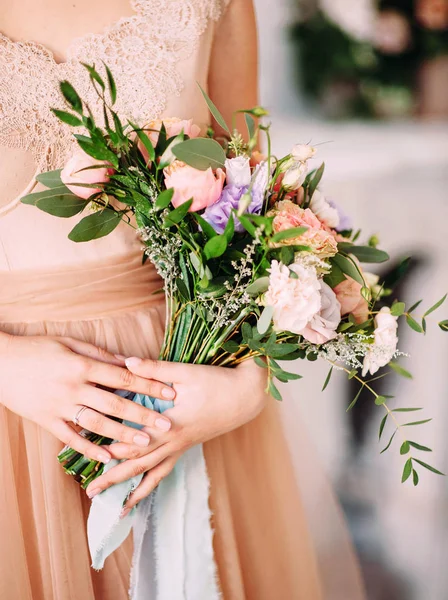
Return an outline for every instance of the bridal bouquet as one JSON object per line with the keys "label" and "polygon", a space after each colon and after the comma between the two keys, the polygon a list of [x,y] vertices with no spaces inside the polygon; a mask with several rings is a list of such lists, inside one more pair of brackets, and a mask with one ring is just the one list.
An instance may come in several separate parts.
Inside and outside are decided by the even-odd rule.
{"label": "bridal bouquet", "polygon": [[[408,439],[402,432],[427,420],[399,424],[398,414],[419,408],[389,408],[389,397],[378,395],[371,385],[376,372],[385,365],[405,376],[409,374],[393,360],[397,357],[397,319],[403,316],[411,328],[422,334],[426,328],[426,317],[443,303],[445,297],[425,312],[422,321],[413,316],[418,305],[408,308],[401,301],[384,302],[393,293],[361,265],[384,262],[389,258],[372,237],[366,245],[358,244],[359,235],[339,206],[326,199],[319,188],[325,165],[311,171],[309,163],[317,151],[309,145],[298,143],[286,157],[272,155],[268,127],[256,121],[267,113],[259,107],[243,111],[247,128],[247,136],[229,127],[207,94],[202,92],[212,115],[226,135],[218,139],[210,128],[205,137],[191,121],[169,118],[150,122],[142,127],[130,122],[123,123],[113,108],[116,98],[116,85],[107,66],[104,79],[94,67],[85,65],[104,108],[104,122],[99,127],[91,112],[67,80],[60,87],[70,111],[53,110],[61,121],[82,131],[74,135],[80,148],[62,170],[42,174],[36,178],[49,189],[26,196],[22,201],[60,218],[86,213],[68,236],[73,242],[86,242],[109,234],[123,221],[136,228],[144,246],[144,260],[150,259],[164,281],[167,312],[165,337],[159,358],[163,360],[233,367],[251,358],[268,373],[268,392],[279,401],[282,397],[274,381],[286,382],[301,378],[278,362],[300,359],[328,361],[330,369],[324,388],[328,385],[334,368],[359,381],[360,389],[349,408],[353,407],[364,387],[372,393],[374,401],[385,412],[380,429],[380,438],[388,420],[395,428],[387,449],[398,430],[403,436],[400,452],[406,456],[403,481],[413,475],[414,485],[418,483],[417,465],[439,472],[414,454],[430,450]],[[102,466],[67,448],[59,455],[66,471],[75,475],[85,488],[102,470]],[[267,136],[267,156],[263,156],[256,150],[260,131]],[[99,444],[112,442],[86,431],[88,438]],[[439,327],[448,329],[446,320]]]}

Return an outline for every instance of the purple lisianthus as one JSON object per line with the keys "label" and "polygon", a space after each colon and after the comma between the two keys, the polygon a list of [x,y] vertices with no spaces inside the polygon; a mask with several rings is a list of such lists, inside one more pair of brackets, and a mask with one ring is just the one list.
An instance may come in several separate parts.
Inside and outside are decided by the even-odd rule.
{"label": "purple lisianthus", "polygon": [[336,226],[336,231],[340,232],[343,231],[349,231],[353,229],[353,224],[350,216],[345,213],[337,203],[332,200],[327,198],[327,201],[333,209],[334,208],[338,212],[339,218],[339,224],[337,228]]}
{"label": "purple lisianthus", "polygon": [[[220,198],[212,205],[207,208],[202,216],[215,230],[219,234],[223,233],[232,212],[232,210],[238,210],[241,197],[251,188],[248,185],[239,187],[235,185],[229,184],[223,188]],[[252,199],[245,212],[252,214],[259,214],[262,210],[267,181],[262,165],[259,165],[255,172],[252,187],[250,194]],[[243,233],[244,229],[239,220],[235,217],[235,230]]]}

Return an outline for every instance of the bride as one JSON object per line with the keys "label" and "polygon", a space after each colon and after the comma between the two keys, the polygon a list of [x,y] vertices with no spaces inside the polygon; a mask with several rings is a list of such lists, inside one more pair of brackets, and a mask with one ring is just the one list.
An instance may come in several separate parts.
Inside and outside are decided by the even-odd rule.
{"label": "bride", "polygon": [[[95,98],[89,96],[88,78],[80,62],[108,63],[118,83],[120,115],[142,124],[165,115],[190,118],[206,127],[210,120],[196,82],[207,88],[226,119],[238,108],[257,104],[257,64],[255,23],[251,0],[65,0],[18,0],[0,7],[0,484],[2,503],[0,514],[0,598],[27,600],[124,600],[128,594],[132,544],[130,538],[109,557],[101,573],[91,569],[85,526],[90,500],[111,485],[144,472],[143,480],[122,512],[122,518],[165,479],[186,450],[203,442],[209,478],[213,531],[213,552],[220,592],[225,600],[310,600],[363,597],[354,562],[345,580],[345,597],[326,587],[323,571],[340,571],[345,540],[334,546],[334,560],[326,555],[324,568],[312,541],[274,400],[266,397],[263,371],[251,364],[233,370],[155,362],[163,332],[161,295],[151,293],[161,285],[151,265],[141,266],[139,242],[124,224],[110,236],[83,246],[68,241],[71,219],[57,220],[19,201],[34,185],[36,172],[62,167],[73,148],[69,129],[59,123],[49,109],[60,104],[57,81],[68,78],[95,109]],[[88,495],[62,471],[54,458],[64,443],[106,464],[111,458],[130,459],[89,486]],[[125,389],[165,399],[175,398],[175,407],[162,416],[108,392],[104,389]],[[99,448],[82,438],[72,423],[120,441],[112,447]],[[208,596],[160,595],[159,600],[212,600]],[[108,416],[145,425],[138,433]],[[156,580],[161,567],[157,549],[153,548]],[[168,573],[173,582],[182,577],[174,568]],[[173,389],[161,382],[174,382]]]}

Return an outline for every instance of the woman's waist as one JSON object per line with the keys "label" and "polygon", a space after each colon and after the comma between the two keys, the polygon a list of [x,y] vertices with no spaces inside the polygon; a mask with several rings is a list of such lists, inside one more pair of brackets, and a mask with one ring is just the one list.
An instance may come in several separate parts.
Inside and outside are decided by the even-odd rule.
{"label": "woman's waist", "polygon": [[152,305],[159,306],[163,303],[164,295],[156,292],[161,290],[163,283],[150,262],[143,265],[141,251],[125,255],[61,268],[8,271],[0,271],[0,322],[70,321],[75,320],[97,319],[125,311],[135,311]]}

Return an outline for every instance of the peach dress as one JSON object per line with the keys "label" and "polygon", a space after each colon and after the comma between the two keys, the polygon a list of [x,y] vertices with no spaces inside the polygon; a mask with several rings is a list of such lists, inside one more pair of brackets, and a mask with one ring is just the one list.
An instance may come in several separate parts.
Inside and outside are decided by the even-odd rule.
{"label": "peach dress", "polygon": [[[120,114],[140,123],[165,115],[191,119],[205,124],[209,118],[195,81],[206,87],[211,44],[226,0],[132,0],[134,14],[121,20],[101,34],[87,36],[73,43],[67,61],[58,65],[50,51],[32,42],[17,43],[0,34],[0,146],[24,150],[33,155],[37,171],[61,167],[73,148],[70,131],[53,117],[50,108],[62,104],[57,92],[57,80],[69,79],[93,108],[96,101],[90,94],[86,74],[79,62],[108,62],[118,82]],[[17,335],[62,335],[82,339],[126,356],[157,357],[164,329],[163,296],[150,294],[162,285],[151,265],[141,266],[141,248],[131,228],[121,225],[111,236],[86,244],[74,244],[66,238],[77,219],[57,219],[9,197],[0,197],[0,330]],[[275,401],[271,402],[257,419],[235,431],[207,443],[204,449],[211,486],[210,506],[213,514],[214,552],[224,600],[309,600],[332,599],[356,600],[362,597],[362,586],[345,532],[328,543],[322,555],[313,544]],[[6,600],[125,600],[128,596],[132,542],[129,538],[107,561],[101,573],[91,569],[85,526],[90,503],[85,494],[55,461],[62,443],[33,423],[19,417],[0,405],[0,598]],[[319,505],[332,505],[330,496],[320,488]],[[344,585],[339,584],[344,568]]]}

